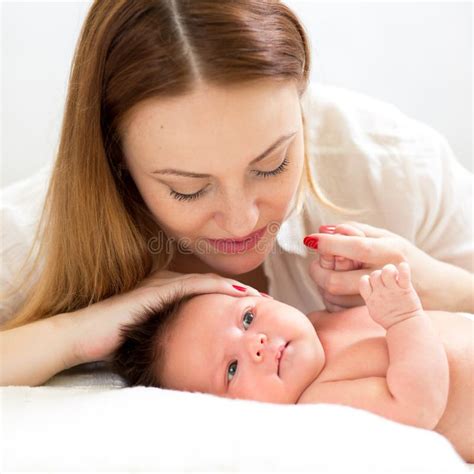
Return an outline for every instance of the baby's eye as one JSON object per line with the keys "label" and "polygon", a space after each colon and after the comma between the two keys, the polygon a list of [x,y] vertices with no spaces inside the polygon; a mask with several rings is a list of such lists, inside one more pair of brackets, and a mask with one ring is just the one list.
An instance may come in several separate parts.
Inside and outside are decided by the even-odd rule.
{"label": "baby's eye", "polygon": [[[234,361],[228,366],[227,373],[227,379],[229,383],[235,375],[237,371],[238,361]],[[245,329],[247,329],[246,324],[251,325],[249,324],[253,321],[254,317],[253,313],[250,311],[245,311],[244,315],[243,316],[243,324]]]}
{"label": "baby's eye", "polygon": [[[244,326],[245,328],[245,324],[247,321],[249,325],[252,321],[253,321],[254,317],[253,313],[251,311],[247,311],[244,313],[243,320]],[[247,315],[250,315],[250,318],[247,318]]]}
{"label": "baby's eye", "polygon": [[[230,382],[234,376],[237,370],[237,366],[238,362],[236,361],[234,361],[228,366],[227,377],[228,382]],[[231,376],[231,377],[228,376],[232,375]]]}

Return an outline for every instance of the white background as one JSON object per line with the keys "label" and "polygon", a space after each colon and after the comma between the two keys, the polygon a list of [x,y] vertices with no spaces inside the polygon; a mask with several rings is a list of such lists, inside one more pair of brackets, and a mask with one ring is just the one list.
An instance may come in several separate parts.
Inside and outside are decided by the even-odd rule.
{"label": "white background", "polygon": [[[459,160],[469,169],[473,169],[472,158],[472,2],[330,2],[285,0],[302,21],[309,34],[312,48],[312,80],[346,87],[395,104],[405,113],[432,126],[446,136]],[[1,81],[2,138],[1,147],[1,187],[32,174],[48,161],[53,160],[58,140],[72,55],[81,26],[91,2],[25,2],[2,2],[1,35],[2,47]]]}

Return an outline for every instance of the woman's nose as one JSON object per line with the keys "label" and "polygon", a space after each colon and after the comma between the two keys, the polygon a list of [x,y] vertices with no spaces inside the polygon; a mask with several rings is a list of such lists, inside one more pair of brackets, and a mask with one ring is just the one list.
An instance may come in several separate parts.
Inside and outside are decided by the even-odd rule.
{"label": "woman's nose", "polygon": [[265,354],[267,350],[267,335],[260,333],[252,335],[249,339],[249,346],[250,356],[253,360],[258,362],[264,360]]}
{"label": "woman's nose", "polygon": [[244,237],[256,230],[259,219],[259,212],[256,200],[245,195],[243,189],[242,192],[229,197],[221,202],[221,206],[215,217],[217,224],[231,235],[237,238]]}

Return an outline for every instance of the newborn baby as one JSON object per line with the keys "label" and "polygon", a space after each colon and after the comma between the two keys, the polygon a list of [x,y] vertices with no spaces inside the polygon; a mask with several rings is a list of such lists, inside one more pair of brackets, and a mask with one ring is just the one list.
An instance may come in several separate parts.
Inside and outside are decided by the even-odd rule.
{"label": "newborn baby", "polygon": [[114,369],[132,385],[148,385],[179,390],[208,393],[226,397],[276,403],[334,403],[364,409],[399,422],[437,431],[447,437],[465,461],[474,462],[474,433],[473,424],[474,392],[473,321],[459,314],[436,311],[423,311],[420,301],[411,283],[408,263],[403,262],[397,267],[391,264],[360,279],[360,292],[367,305],[334,313],[312,312],[306,316],[295,308],[269,298],[250,296],[235,297],[222,294],[204,294],[175,297],[158,308],[147,308],[137,322],[122,329],[123,342],[112,359]]}

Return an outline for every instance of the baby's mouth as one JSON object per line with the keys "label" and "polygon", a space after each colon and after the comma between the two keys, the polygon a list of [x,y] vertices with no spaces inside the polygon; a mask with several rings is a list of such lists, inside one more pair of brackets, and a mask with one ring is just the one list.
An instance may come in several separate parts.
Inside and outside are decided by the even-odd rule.
{"label": "baby's mouth", "polygon": [[279,377],[280,371],[280,363],[283,356],[286,348],[289,344],[289,342],[287,342],[287,343],[279,347],[276,354],[277,364],[277,374]]}

